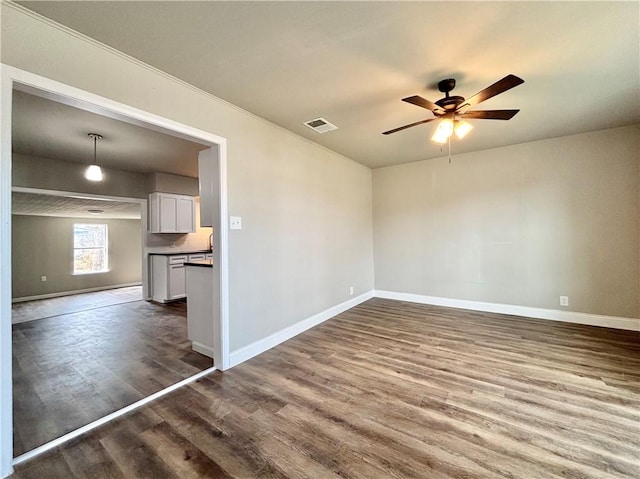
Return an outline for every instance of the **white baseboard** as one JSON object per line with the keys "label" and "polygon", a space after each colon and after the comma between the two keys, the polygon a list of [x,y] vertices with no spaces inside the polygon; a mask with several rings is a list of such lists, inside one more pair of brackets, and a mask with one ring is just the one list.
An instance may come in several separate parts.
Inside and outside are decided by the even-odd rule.
{"label": "white baseboard", "polygon": [[16,298],[12,298],[12,303],[16,303],[35,300],[66,296],[85,293],[92,292],[136,286],[139,286],[143,283],[139,282],[134,282],[132,283],[128,283],[113,285],[89,288],[77,290],[60,292],[31,296]]}
{"label": "white baseboard", "polygon": [[[568,311],[564,311],[505,304],[482,302],[379,290],[375,290],[363,294],[301,321],[284,329],[235,351],[230,354],[230,368],[256,356],[309,329],[373,297],[455,308],[532,318],[597,326],[636,331],[640,331],[640,319],[600,315]],[[203,351],[198,351],[194,342],[193,349],[207,356],[210,349],[205,346]]]}
{"label": "white baseboard", "polygon": [[574,323],[635,331],[640,331],[640,319],[600,315],[568,311],[556,310],[523,306],[455,299],[389,291],[377,290],[373,292],[375,297],[425,304],[472,310],[548,320]]}
{"label": "white baseboard", "polygon": [[197,342],[193,341],[192,342],[192,349],[197,352],[213,359],[214,357],[214,353],[213,348]]}
{"label": "white baseboard", "polygon": [[257,341],[235,351],[230,354],[230,367],[235,366],[256,356],[301,333],[373,297],[373,290],[365,293],[298,322],[263,339]]}

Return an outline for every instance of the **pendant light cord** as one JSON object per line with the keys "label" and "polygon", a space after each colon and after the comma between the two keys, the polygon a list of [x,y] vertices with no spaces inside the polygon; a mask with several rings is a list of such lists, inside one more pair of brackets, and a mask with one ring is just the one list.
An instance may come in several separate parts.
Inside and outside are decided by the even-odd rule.
{"label": "pendant light cord", "polygon": [[[448,161],[450,165],[451,163],[451,137],[450,135],[447,139],[448,147]],[[444,144],[442,143],[440,144],[441,152],[443,152],[443,150]]]}
{"label": "pendant light cord", "polygon": [[89,133],[88,136],[92,138],[94,142],[94,159],[93,164],[97,165],[97,140],[103,138],[103,136],[99,134],[95,133]]}

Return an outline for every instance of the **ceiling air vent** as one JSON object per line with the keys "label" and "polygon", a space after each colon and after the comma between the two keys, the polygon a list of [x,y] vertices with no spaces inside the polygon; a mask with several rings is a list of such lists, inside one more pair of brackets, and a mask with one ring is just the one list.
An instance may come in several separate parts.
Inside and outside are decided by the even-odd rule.
{"label": "ceiling air vent", "polygon": [[316,118],[318,119],[311,120],[303,123],[308,127],[312,129],[318,133],[325,133],[337,129],[337,127],[326,120],[322,118]]}

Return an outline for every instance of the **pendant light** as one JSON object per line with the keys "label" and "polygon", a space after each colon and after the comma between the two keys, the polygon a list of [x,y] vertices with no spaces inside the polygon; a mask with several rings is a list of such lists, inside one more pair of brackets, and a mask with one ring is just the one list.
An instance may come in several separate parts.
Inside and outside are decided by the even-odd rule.
{"label": "pendant light", "polygon": [[97,163],[97,140],[104,138],[100,134],[94,133],[89,133],[88,136],[93,138],[94,144],[94,155],[93,162],[85,171],[84,175],[87,180],[95,182],[99,182],[103,180],[103,172],[101,167]]}

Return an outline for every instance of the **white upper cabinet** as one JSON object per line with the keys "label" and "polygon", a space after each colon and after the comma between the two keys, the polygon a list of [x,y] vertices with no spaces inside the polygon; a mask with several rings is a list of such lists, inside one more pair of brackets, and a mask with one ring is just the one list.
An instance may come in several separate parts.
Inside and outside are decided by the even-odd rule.
{"label": "white upper cabinet", "polygon": [[195,219],[195,198],[188,196],[180,196],[177,200],[177,231],[182,232],[196,232]]}
{"label": "white upper cabinet", "polygon": [[191,233],[196,231],[195,218],[195,198],[190,196],[156,192],[150,194],[149,199],[150,223],[150,233]]}
{"label": "white upper cabinet", "polygon": [[220,196],[219,192],[220,188],[220,178],[217,154],[212,148],[201,151],[198,156],[199,195],[200,197],[200,225],[204,227],[214,227],[215,219],[219,218],[220,200]]}

